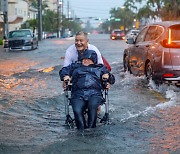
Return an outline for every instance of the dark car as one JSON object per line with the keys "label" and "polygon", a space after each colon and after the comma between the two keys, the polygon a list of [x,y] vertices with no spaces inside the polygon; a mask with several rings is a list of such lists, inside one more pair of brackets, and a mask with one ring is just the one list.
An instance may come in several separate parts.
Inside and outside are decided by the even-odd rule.
{"label": "dark car", "polygon": [[114,29],[111,33],[110,38],[113,40],[122,39],[120,40],[125,39],[125,34],[123,30],[118,29]]}
{"label": "dark car", "polygon": [[38,39],[34,34],[31,29],[22,29],[20,30],[10,31],[8,34],[8,36],[4,43],[4,46],[5,50],[10,50],[8,51],[15,50],[32,50],[38,48]]}
{"label": "dark car", "polygon": [[148,78],[146,79],[151,79],[155,81],[156,83],[160,83],[164,82],[173,83],[177,85],[180,85],[180,22],[172,21],[165,21],[163,22],[151,24],[143,28],[139,33],[136,39],[130,38],[126,42],[130,45],[124,51],[124,56],[123,60],[124,68],[125,72],[127,69],[131,73],[135,75],[144,75]]}
{"label": "dark car", "polygon": [[50,39],[55,38],[57,37],[53,34],[52,33],[48,33],[46,39]]}

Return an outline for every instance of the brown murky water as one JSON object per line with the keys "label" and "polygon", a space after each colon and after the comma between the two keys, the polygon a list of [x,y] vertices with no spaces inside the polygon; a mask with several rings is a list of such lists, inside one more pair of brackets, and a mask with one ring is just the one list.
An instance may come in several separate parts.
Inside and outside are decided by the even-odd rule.
{"label": "brown murky water", "polygon": [[93,153],[100,154],[138,153],[136,154],[154,153],[164,154],[173,153],[180,153],[180,90],[178,87],[163,85],[156,87],[153,82],[148,85],[143,77],[135,77],[122,71],[122,63],[121,58],[124,46],[124,42],[120,41],[110,41],[108,35],[102,35],[97,37],[93,37],[91,42],[100,48],[103,53],[111,63],[113,72],[116,78],[116,83],[111,88],[109,92],[110,110],[110,116],[111,124],[107,125],[102,125],[98,124],[97,128],[93,129],[85,130],[85,132],[79,132],[75,129],[68,129],[64,124],[65,117],[64,108],[64,97],[59,78],[58,72],[62,66],[64,51],[72,41],[68,40],[59,41],[55,39],[50,41],[46,40],[40,43],[40,49],[29,52],[6,53],[10,55],[0,61],[0,153],[5,154],[33,153],[74,154],[89,154]]}

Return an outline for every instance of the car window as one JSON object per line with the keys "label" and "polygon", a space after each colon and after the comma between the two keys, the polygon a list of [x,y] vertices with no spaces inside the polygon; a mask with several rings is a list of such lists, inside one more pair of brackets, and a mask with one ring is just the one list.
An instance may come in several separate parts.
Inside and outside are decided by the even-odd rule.
{"label": "car window", "polygon": [[150,26],[148,30],[147,31],[144,41],[150,41],[154,40],[159,37],[162,33],[163,32],[163,28],[158,26]]}
{"label": "car window", "polygon": [[31,37],[31,35],[30,31],[26,30],[25,31],[23,30],[24,31],[20,30],[19,31],[15,31],[9,32],[9,38],[22,37]]}
{"label": "car window", "polygon": [[123,31],[114,31],[114,33],[119,34],[123,33],[121,32]]}
{"label": "car window", "polygon": [[147,29],[147,27],[145,27],[139,34],[136,39],[136,43],[141,42],[144,40],[144,37],[146,33]]}
{"label": "car window", "polygon": [[171,38],[172,42],[180,42],[180,25],[176,25],[171,27],[170,26],[171,32]]}
{"label": "car window", "polygon": [[134,35],[136,35],[140,32],[138,31],[132,31],[133,36]]}

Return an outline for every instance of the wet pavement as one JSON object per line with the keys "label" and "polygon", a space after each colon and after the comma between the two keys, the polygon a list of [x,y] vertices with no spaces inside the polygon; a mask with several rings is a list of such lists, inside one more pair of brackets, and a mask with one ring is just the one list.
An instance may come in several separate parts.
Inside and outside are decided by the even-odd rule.
{"label": "wet pavement", "polygon": [[61,40],[55,39],[42,41],[38,50],[17,52],[11,52],[5,53],[0,50],[0,143],[0,154],[34,154],[36,153],[49,154],[127,154],[131,153],[136,154],[180,154],[180,90],[178,87],[165,85],[157,86],[152,82],[148,85],[144,77],[135,77],[130,74],[123,72],[123,66],[122,61],[123,49],[127,46],[122,40],[114,41],[110,41],[108,35],[99,35],[90,37],[90,42],[98,47],[111,64],[112,68],[112,72],[116,78],[116,82],[111,88],[109,92],[110,110],[110,125],[104,125],[99,123],[96,129],[88,129],[83,132],[79,132],[75,129],[69,129],[65,126],[64,95],[59,78],[58,73],[62,66],[65,50],[69,45],[73,43],[73,40]]}

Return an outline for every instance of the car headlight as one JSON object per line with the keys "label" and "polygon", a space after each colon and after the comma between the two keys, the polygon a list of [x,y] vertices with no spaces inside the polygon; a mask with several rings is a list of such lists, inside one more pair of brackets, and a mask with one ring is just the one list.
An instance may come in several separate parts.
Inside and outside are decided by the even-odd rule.
{"label": "car headlight", "polygon": [[28,39],[24,41],[24,45],[26,45],[30,46],[32,43],[32,39]]}
{"label": "car headlight", "polygon": [[3,42],[4,46],[4,48],[7,48],[8,46],[8,40],[4,40]]}
{"label": "car headlight", "polygon": [[29,40],[25,40],[25,43],[31,43],[32,41],[32,39],[27,39]]}

